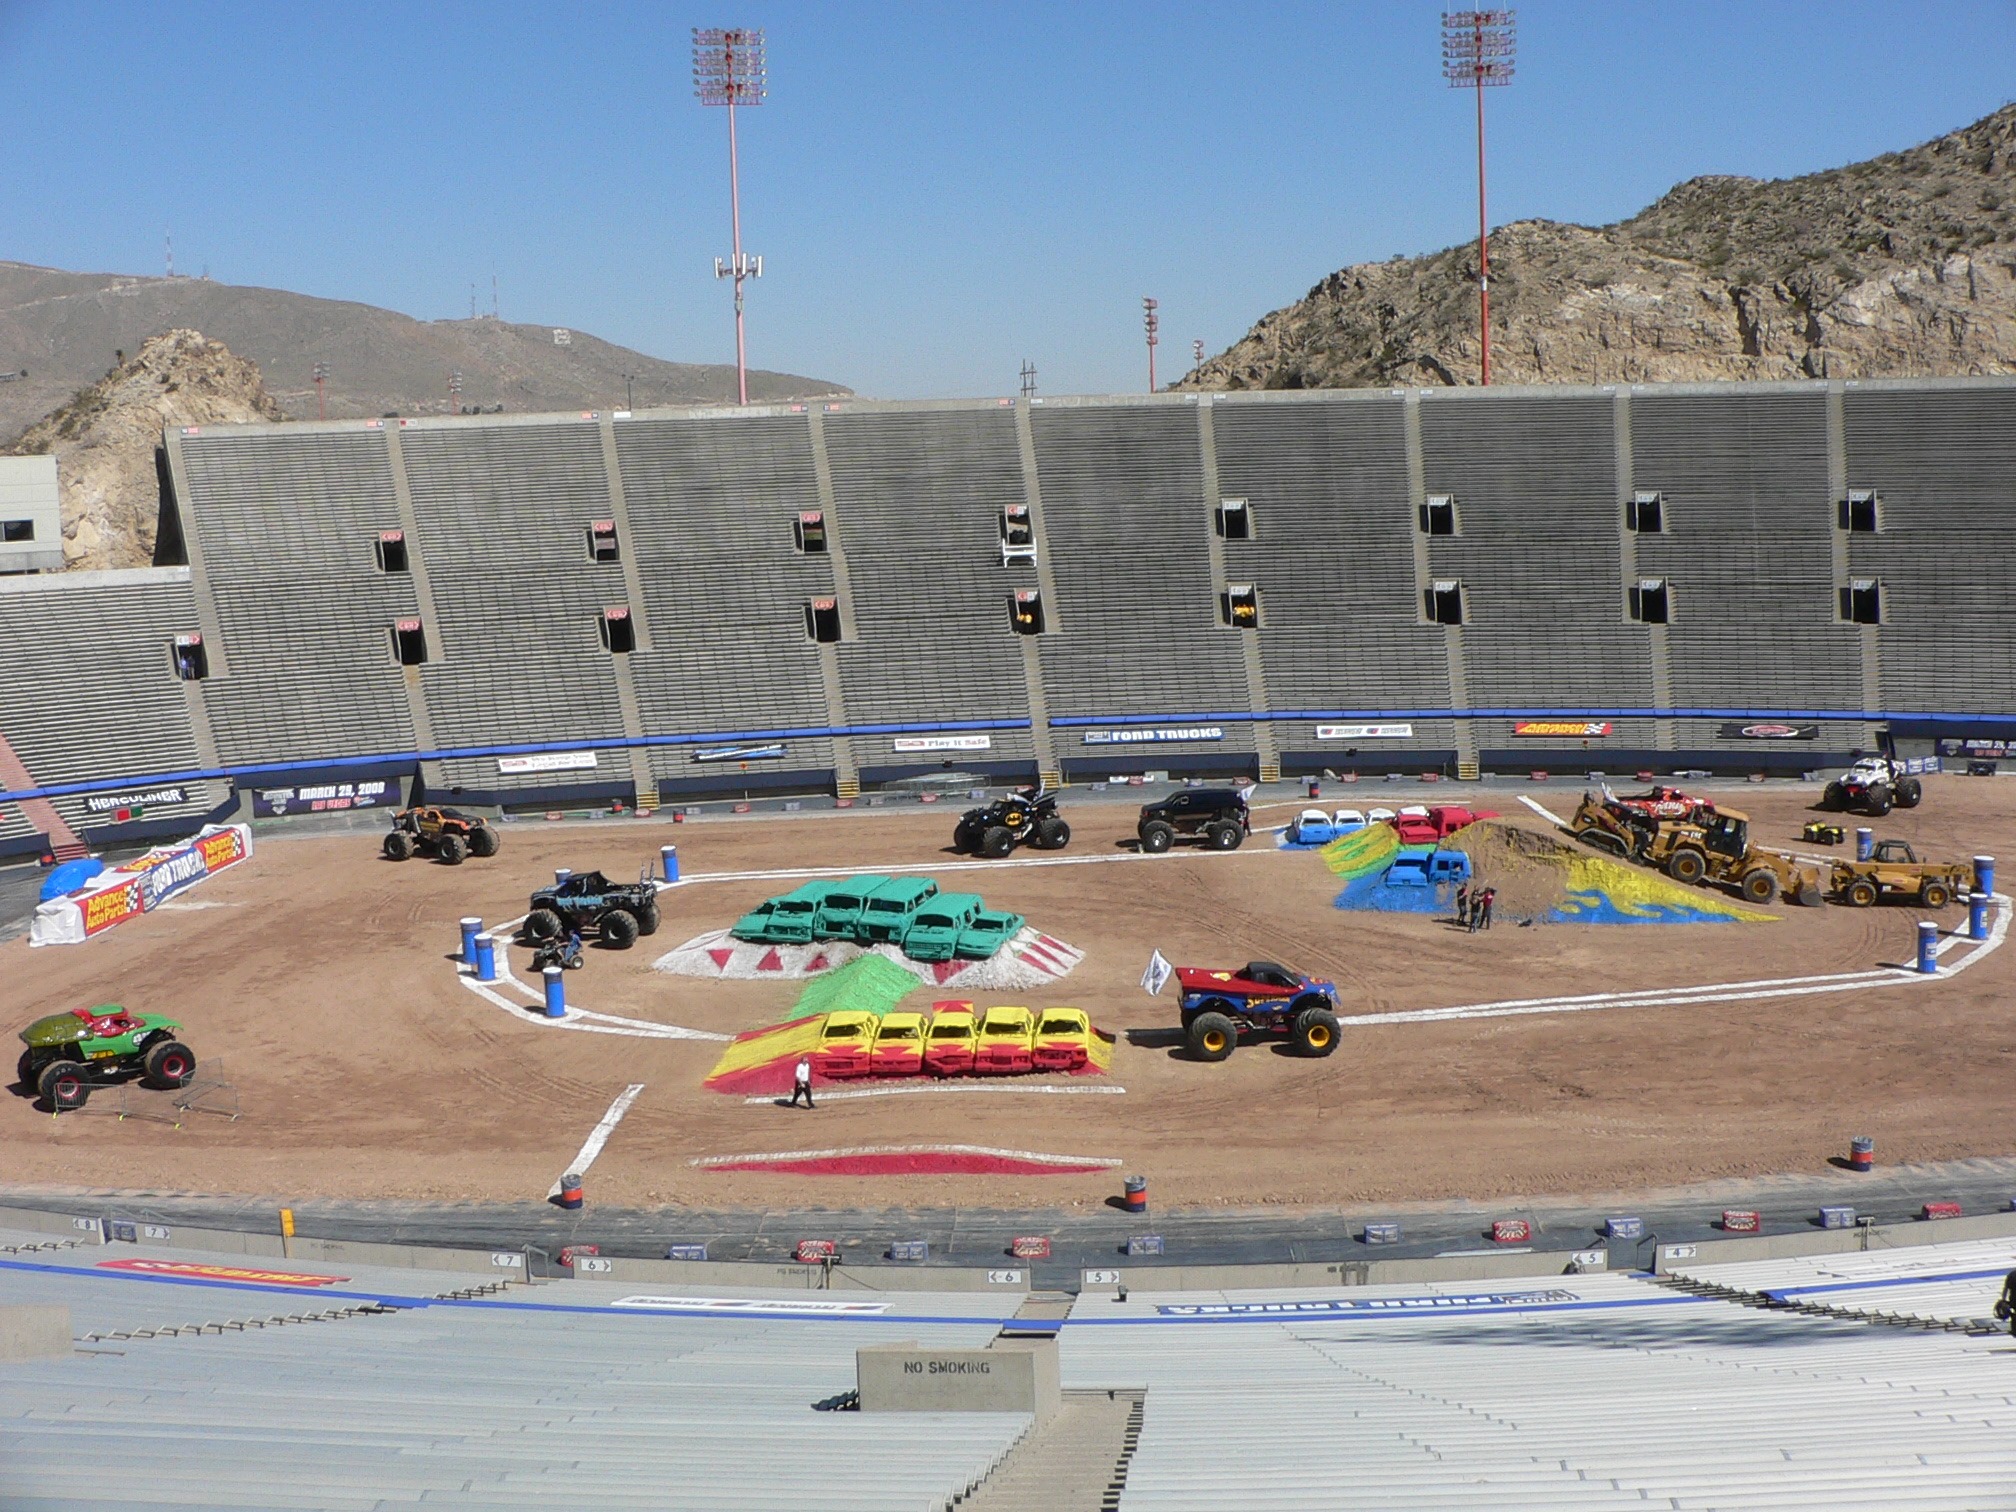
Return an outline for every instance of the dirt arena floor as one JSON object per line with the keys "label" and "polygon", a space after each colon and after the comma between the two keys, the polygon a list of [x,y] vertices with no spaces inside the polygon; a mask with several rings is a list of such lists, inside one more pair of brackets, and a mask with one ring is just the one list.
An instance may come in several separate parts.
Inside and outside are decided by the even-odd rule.
{"label": "dirt arena floor", "polygon": [[[1250,1043],[1222,1065],[1194,1064],[1144,1031],[1174,1027],[1174,989],[1152,1000],[1137,984],[1151,949],[1197,966],[1273,958],[1338,981],[1346,1014],[1855,971],[1911,959],[1916,910],[1778,907],[1774,925],[1500,927],[1472,937],[1430,917],[1339,912],[1340,884],[1313,853],[1280,852],[1262,835],[1240,851],[1046,866],[1033,851],[953,881],[1088,953],[1073,975],[1028,1002],[1078,1004],[1117,1033],[1112,1095],[932,1094],[829,1101],[812,1113],[702,1090],[720,1044],[565,1031],[484,1000],[456,980],[457,918],[513,919],[556,864],[628,877],[674,839],[689,879],[724,871],[944,860],[950,814],[940,808],[691,822],[510,823],[501,856],[457,867],[380,861],[374,832],[302,839],[262,832],[251,861],[98,940],[72,947],[0,946],[13,1019],[107,1001],[178,1016],[198,1056],[237,1087],[244,1116],[168,1123],[111,1116],[111,1095],[62,1118],[38,1112],[20,1089],[0,1098],[0,1144],[12,1182],[299,1197],[506,1200],[542,1197],[626,1084],[645,1086],[588,1178],[595,1200],[629,1205],[1097,1207],[1118,1189],[1120,1174],[864,1178],[705,1172],[697,1157],[942,1142],[1118,1159],[1150,1180],[1157,1205],[1356,1204],[1620,1190],[1825,1167],[1854,1134],[1872,1134],[1885,1164],[2009,1153],[2006,1112],[2016,1067],[2016,951],[1997,951],[1951,981],[1763,1000],[1351,1028],[1334,1057],[1313,1062]],[[627,954],[595,949],[567,982],[574,1003],[603,1012],[728,1034],[784,1017],[799,984],[700,981],[652,971],[655,957],[794,883],[698,880],[664,894],[662,931]],[[2016,831],[1999,781],[1931,778],[1923,808],[1875,824],[1939,859],[1997,852],[2016,865]],[[1757,840],[1793,847],[1815,793],[1772,786],[1725,796],[1754,815]],[[1070,859],[1124,855],[1134,815],[1123,803],[1076,805]],[[1576,793],[1559,783],[1533,794],[1564,814]],[[1283,804],[1255,821],[1285,822],[1297,805]]]}

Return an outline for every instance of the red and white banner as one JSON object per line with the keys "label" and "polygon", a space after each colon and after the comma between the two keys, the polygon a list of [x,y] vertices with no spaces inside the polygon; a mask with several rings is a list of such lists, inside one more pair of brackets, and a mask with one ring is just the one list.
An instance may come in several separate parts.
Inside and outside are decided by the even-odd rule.
{"label": "red and white banner", "polygon": [[79,943],[156,907],[175,894],[251,856],[251,840],[248,825],[208,826],[190,841],[155,849],[119,867],[99,873],[76,891],[38,904],[30,932],[31,946]]}

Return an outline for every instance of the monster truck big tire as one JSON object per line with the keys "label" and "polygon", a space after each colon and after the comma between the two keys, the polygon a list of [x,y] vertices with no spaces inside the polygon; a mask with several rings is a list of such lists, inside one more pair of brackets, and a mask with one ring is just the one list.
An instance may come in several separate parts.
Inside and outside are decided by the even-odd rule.
{"label": "monster truck big tire", "polygon": [[1164,821],[1152,820],[1141,825],[1138,832],[1140,848],[1144,853],[1157,854],[1168,851],[1173,843],[1175,836],[1174,828]]}
{"label": "monster truck big tire", "polygon": [[1891,811],[1893,804],[1891,789],[1885,784],[1876,783],[1868,788],[1865,799],[1865,812],[1872,817],[1883,817]]}
{"label": "monster truck big tire", "polygon": [[1929,879],[1923,882],[1919,894],[1920,906],[1934,910],[1946,908],[1952,900],[1952,895],[1948,886],[1943,882]]}
{"label": "monster truck big tire", "polygon": [[1874,905],[1880,897],[1880,890],[1875,882],[1866,878],[1857,878],[1849,883],[1843,894],[1844,900],[1848,905],[1860,908]]}
{"label": "monster truck big tire", "polygon": [[1211,824],[1206,831],[1207,841],[1211,848],[1224,851],[1237,849],[1243,840],[1243,831],[1237,823],[1227,821]]}
{"label": "monster truck big tire", "polygon": [[1829,782],[1824,789],[1819,806],[1824,810],[1839,810],[1845,807],[1845,796],[1841,784],[1838,780]]}
{"label": "monster truck big tire", "polygon": [[37,1091],[53,1110],[60,1111],[81,1108],[88,1099],[90,1088],[82,1065],[74,1061],[58,1060],[44,1067],[37,1080]]}
{"label": "monster truck big tire", "polygon": [[629,949],[640,935],[640,922],[636,915],[624,909],[611,909],[602,915],[599,921],[599,934],[604,944],[616,949]]}
{"label": "monster truck big tire", "polygon": [[952,846],[955,852],[964,853],[976,850],[980,837],[980,827],[962,822],[955,829]]}
{"label": "monster truck big tire", "polygon": [[1324,1057],[1334,1052],[1339,1038],[1339,1022],[1337,1016],[1326,1008],[1308,1008],[1298,1014],[1294,1023],[1294,1043],[1297,1050],[1305,1056]]}
{"label": "monster truck big tire", "polygon": [[1745,899],[1754,904],[1768,904],[1776,900],[1779,890],[1779,882],[1775,873],[1767,867],[1759,867],[1745,874],[1741,881],[1741,892]]}
{"label": "monster truck big tire", "polygon": [[17,1082],[20,1086],[34,1090],[37,1085],[37,1079],[33,1051],[23,1051],[17,1063]]}
{"label": "monster truck big tire", "polygon": [[501,848],[501,837],[496,830],[486,826],[471,832],[469,842],[471,854],[481,859],[496,856]]}
{"label": "monster truck big tire", "polygon": [[443,835],[437,844],[437,856],[442,864],[452,866],[461,864],[469,855],[469,843],[461,836],[453,833]]}
{"label": "monster truck big tire", "polygon": [[1667,863],[1668,874],[1675,880],[1689,885],[1699,883],[1706,874],[1707,867],[1706,860],[1702,853],[1691,848],[1684,847],[1673,852]]}
{"label": "monster truck big tire", "polygon": [[1034,843],[1039,849],[1060,850],[1068,844],[1071,833],[1068,823],[1059,817],[1040,821],[1035,830]]}
{"label": "monster truck big tire", "polygon": [[387,859],[397,862],[404,861],[411,858],[415,851],[414,838],[409,832],[402,830],[393,830],[384,837],[383,852]]}
{"label": "monster truck big tire", "polygon": [[1012,831],[1004,826],[995,825],[987,828],[982,836],[980,847],[982,854],[990,858],[999,859],[1008,856],[1014,848],[1014,836]]}
{"label": "monster truck big tire", "polygon": [[640,936],[650,936],[656,933],[661,924],[661,913],[655,901],[647,904],[637,912],[638,929]]}
{"label": "monster truck big tire", "polygon": [[522,926],[524,935],[533,941],[547,941],[558,937],[562,931],[563,922],[559,913],[551,908],[539,907],[532,910],[526,917]]}
{"label": "monster truck big tire", "polygon": [[1237,1045],[1237,1029],[1232,1020],[1222,1013],[1205,1012],[1195,1016],[1190,1023],[1186,1037],[1187,1047],[1192,1057],[1205,1062],[1219,1062],[1229,1057]]}
{"label": "monster truck big tire", "polygon": [[1897,784],[1894,794],[1894,800],[1897,807],[1914,808],[1920,804],[1923,795],[1922,784],[1916,777],[1906,777]]}
{"label": "monster truck big tire", "polygon": [[189,1049],[178,1041],[169,1039],[156,1042],[146,1050],[143,1065],[144,1078],[148,1085],[163,1090],[173,1090],[186,1085],[195,1077],[196,1058]]}

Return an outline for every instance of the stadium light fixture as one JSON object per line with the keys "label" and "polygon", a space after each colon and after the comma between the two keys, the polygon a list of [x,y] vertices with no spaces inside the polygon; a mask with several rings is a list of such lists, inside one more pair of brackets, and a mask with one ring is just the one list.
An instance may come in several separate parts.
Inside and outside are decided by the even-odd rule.
{"label": "stadium light fixture", "polygon": [[1509,9],[1451,11],[1442,14],[1442,70],[1451,87],[1475,89],[1476,105],[1479,218],[1479,277],[1482,385],[1490,384],[1490,354],[1488,229],[1486,202],[1484,88],[1508,85],[1513,77],[1516,47],[1516,11]]}
{"label": "stadium light fixture", "polygon": [[1151,297],[1144,297],[1143,301],[1146,342],[1148,353],[1148,393],[1156,393],[1156,359],[1155,350],[1159,342],[1159,319],[1158,314],[1159,302]]}
{"label": "stadium light fixture", "polygon": [[731,189],[732,260],[714,259],[716,277],[733,279],[739,403],[748,404],[744,304],[744,280],[762,276],[762,258],[745,256],[741,243],[739,209],[739,159],[736,126],[736,107],[759,105],[766,96],[765,35],[763,29],[692,29],[694,88],[702,106],[724,106],[728,113]]}

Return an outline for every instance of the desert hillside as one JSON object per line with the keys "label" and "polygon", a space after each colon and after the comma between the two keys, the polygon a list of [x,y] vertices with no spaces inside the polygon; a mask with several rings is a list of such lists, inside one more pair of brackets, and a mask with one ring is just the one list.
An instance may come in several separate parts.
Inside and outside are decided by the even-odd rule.
{"label": "desert hillside", "polygon": [[[1592,383],[2008,374],[2016,371],[2016,104],[1930,143],[1841,168],[1778,182],[1717,175],[1689,180],[1626,222],[1596,228],[1538,220],[1515,222],[1491,234],[1493,383]],[[1476,384],[1480,363],[1475,242],[1425,256],[1354,265],[1328,276],[1300,301],[1264,316],[1244,338],[1174,385],[1188,390]]]}

